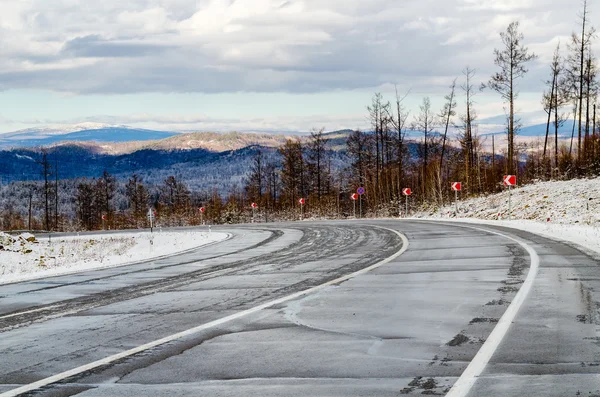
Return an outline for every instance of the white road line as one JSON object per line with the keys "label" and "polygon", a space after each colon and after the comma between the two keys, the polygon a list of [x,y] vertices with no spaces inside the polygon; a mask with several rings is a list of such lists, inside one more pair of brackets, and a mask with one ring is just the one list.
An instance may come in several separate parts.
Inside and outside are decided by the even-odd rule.
{"label": "white road line", "polygon": [[520,240],[501,233],[486,229],[462,225],[460,226],[494,234],[516,242],[520,245],[528,252],[531,262],[529,271],[525,281],[507,309],[483,345],[457,381],[446,395],[446,397],[465,397],[469,392],[489,362],[495,352],[506,335],[519,310],[523,304],[534,283],[539,267],[539,257],[535,250],[528,244]]}
{"label": "white road line", "polygon": [[54,305],[31,310],[25,311],[20,312],[7,315],[0,316],[0,320],[3,319],[19,316],[21,315],[33,313],[41,311],[48,310],[62,306],[62,304],[58,304],[60,305]]}
{"label": "white road line", "polygon": [[150,349],[200,332],[249,315],[260,311],[315,292],[330,286],[346,281],[350,279],[369,272],[395,259],[404,253],[408,248],[408,240],[404,235],[397,231],[390,229],[379,227],[397,234],[403,240],[403,246],[399,251],[387,258],[375,264],[363,269],[317,286],[280,298],[240,312],[166,337],[137,347],[93,362],[38,381],[9,391],[1,394],[0,397],[15,397],[21,394],[30,392],[79,374],[83,373]]}

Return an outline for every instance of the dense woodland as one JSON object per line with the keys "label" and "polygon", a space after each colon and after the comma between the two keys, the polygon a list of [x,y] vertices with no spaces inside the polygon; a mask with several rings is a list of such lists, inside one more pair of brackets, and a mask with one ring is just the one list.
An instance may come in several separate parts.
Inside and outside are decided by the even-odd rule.
{"label": "dense woodland", "polygon": [[[193,186],[184,178],[158,172],[149,184],[139,173],[116,177],[107,170],[94,178],[58,179],[60,164],[52,155],[52,147],[38,150],[36,166],[41,178],[36,181],[14,181],[2,187],[0,226],[3,230],[85,230],[148,227],[146,213],[152,207],[157,213],[157,224],[164,226],[172,226],[300,219],[300,198],[305,198],[304,217],[353,217],[354,207],[350,195],[363,186],[367,192],[361,199],[364,216],[399,216],[404,202],[402,188],[412,187],[411,207],[432,208],[451,200],[450,182],[463,182],[463,196],[493,193],[502,189],[502,174],[517,174],[520,184],[537,180],[564,179],[600,175],[600,115],[596,111],[599,88],[597,59],[591,48],[597,34],[591,25],[585,0],[578,27],[568,42],[557,45],[546,79],[546,89],[540,99],[547,116],[546,133],[540,145],[518,143],[519,119],[515,112],[519,92],[518,83],[528,72],[528,64],[538,57],[527,48],[518,22],[511,23],[500,35],[498,46],[493,55],[496,73],[486,78],[467,66],[450,84],[443,109],[434,109],[429,98],[423,98],[419,109],[411,112],[403,104],[408,93],[397,93],[391,102],[376,92],[367,108],[371,126],[368,132],[356,130],[349,133],[343,148],[336,147],[322,130],[313,130],[309,139],[289,140],[277,150],[254,147],[250,156],[246,156],[245,177],[226,192],[213,188]],[[494,142],[484,146],[478,133],[476,97],[481,90],[491,90],[501,96],[506,105],[506,144],[502,147]],[[559,139],[559,127],[574,119],[571,140]],[[407,139],[408,130],[420,132],[421,139]],[[249,205],[254,202],[259,205],[254,213]],[[201,215],[199,207],[204,207],[207,211]]]}

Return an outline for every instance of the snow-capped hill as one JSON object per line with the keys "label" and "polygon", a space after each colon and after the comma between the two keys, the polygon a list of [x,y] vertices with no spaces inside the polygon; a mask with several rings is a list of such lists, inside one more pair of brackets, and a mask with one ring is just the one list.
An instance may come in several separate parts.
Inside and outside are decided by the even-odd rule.
{"label": "snow-capped hill", "polygon": [[72,125],[31,128],[10,133],[0,135],[0,147],[22,147],[43,146],[55,144],[62,142],[122,142],[155,140],[168,138],[178,134],[173,132],[156,131],[136,128],[120,125],[113,125],[101,123],[91,123],[87,122]]}
{"label": "snow-capped hill", "polygon": [[[545,223],[560,224],[600,225],[600,178],[593,179],[577,179],[565,181],[556,181],[540,182],[513,189],[511,195],[513,220],[527,220]],[[509,219],[508,196],[508,189],[501,193],[468,199],[459,201],[459,213],[456,217],[454,203],[432,211],[419,212],[418,217],[456,218],[473,218],[489,220]]]}
{"label": "snow-capped hill", "polygon": [[215,152],[220,152],[232,150],[237,150],[256,145],[266,147],[272,147],[276,148],[282,146],[289,137],[278,134],[261,134],[232,132],[227,133],[201,132],[181,134],[156,142],[150,142],[143,147],[156,150],[191,149],[203,149]]}
{"label": "snow-capped hill", "polygon": [[101,129],[115,126],[109,124],[101,123],[86,122],[70,125],[58,125],[30,128],[4,134],[1,135],[2,139],[6,139],[31,137],[40,138],[49,136],[62,135],[85,130]]}
{"label": "snow-capped hill", "polygon": [[416,214],[416,218],[432,218],[437,220],[458,221],[465,223],[488,224],[518,229],[554,239],[569,242],[600,255],[600,178],[562,181],[540,182],[512,190],[512,218],[508,214],[508,190],[502,193],[459,201],[459,211],[456,215],[454,204],[431,211],[422,211]]}

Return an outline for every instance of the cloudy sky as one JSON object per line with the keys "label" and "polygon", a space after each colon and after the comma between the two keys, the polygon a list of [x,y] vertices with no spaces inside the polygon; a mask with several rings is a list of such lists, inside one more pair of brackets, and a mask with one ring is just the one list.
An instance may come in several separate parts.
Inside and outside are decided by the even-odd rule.
{"label": "cloudy sky", "polygon": [[[492,50],[500,44],[499,33],[513,20],[520,21],[527,46],[540,57],[531,63],[529,76],[520,82],[521,96],[517,106],[528,124],[539,120],[540,97],[553,49],[559,41],[565,45],[571,32],[579,27],[580,0],[101,0],[0,0],[0,132],[45,125],[92,121],[171,130],[239,130],[306,131],[315,126],[328,129],[366,127],[366,107],[374,92],[381,92],[391,101],[395,83],[401,92],[411,91],[406,103],[415,113],[423,96],[430,96],[435,106],[440,106],[451,82],[467,64],[477,70],[477,82],[487,80],[494,70]],[[485,91],[477,95],[477,108],[482,118],[503,115],[503,106],[497,95]],[[600,19],[600,2],[590,1],[591,21]]]}

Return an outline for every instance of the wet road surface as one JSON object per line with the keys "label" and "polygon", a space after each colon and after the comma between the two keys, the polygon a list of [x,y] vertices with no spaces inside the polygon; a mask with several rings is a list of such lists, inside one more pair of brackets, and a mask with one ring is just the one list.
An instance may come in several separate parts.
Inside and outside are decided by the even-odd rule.
{"label": "wet road surface", "polygon": [[[597,259],[570,246],[512,229],[414,221],[370,221],[354,222],[292,223],[212,228],[232,234],[229,240],[180,255],[128,266],[0,286],[0,394],[178,333],[182,336],[32,391],[31,395],[58,396],[364,396],[445,395],[475,357],[519,291],[530,269],[531,257],[519,242],[527,243],[539,256],[539,268],[533,285],[506,334],[466,396],[600,396],[600,268]],[[301,296],[294,295],[378,263],[380,267]],[[208,326],[186,334],[202,324]]]}

